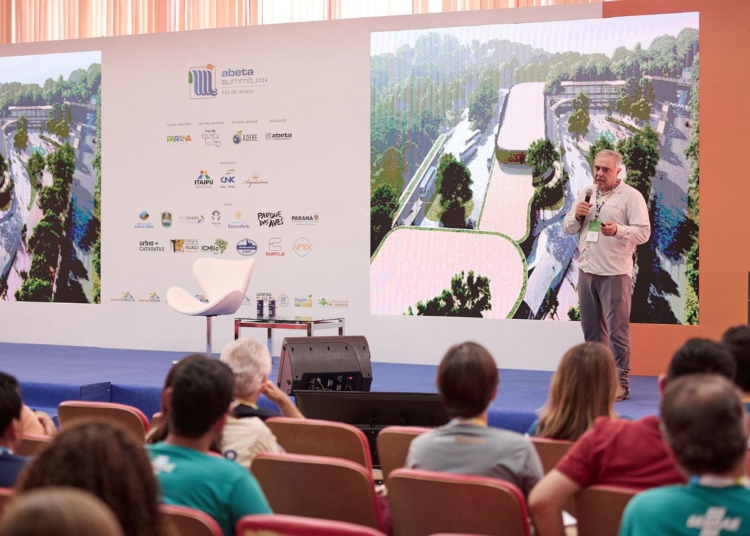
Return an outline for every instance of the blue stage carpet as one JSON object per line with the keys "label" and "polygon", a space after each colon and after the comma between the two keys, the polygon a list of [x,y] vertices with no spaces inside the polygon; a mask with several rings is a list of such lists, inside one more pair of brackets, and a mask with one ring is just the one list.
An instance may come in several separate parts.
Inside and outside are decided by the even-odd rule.
{"label": "blue stage carpet", "polygon": [[[16,376],[21,383],[25,403],[36,409],[43,409],[55,416],[57,404],[65,400],[87,400],[116,402],[136,406],[149,417],[159,410],[161,388],[172,361],[184,357],[186,353],[7,343],[0,343],[0,370]],[[490,408],[489,415],[490,425],[522,432],[526,431],[546,399],[552,372],[501,369],[499,395]],[[389,392],[436,392],[435,382],[436,366],[383,363],[373,363],[372,391]],[[658,413],[659,401],[656,377],[631,377],[631,400],[618,403],[615,408],[622,415],[635,418]],[[276,380],[278,359],[274,358],[271,380]],[[274,406],[262,397],[260,405],[264,407]]]}

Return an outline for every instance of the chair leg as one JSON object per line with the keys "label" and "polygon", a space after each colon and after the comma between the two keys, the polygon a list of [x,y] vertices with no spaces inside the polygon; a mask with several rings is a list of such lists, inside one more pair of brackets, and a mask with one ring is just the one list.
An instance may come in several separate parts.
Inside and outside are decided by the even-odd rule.
{"label": "chair leg", "polygon": [[212,330],[211,332],[212,324],[212,316],[206,316],[207,326],[207,332],[206,351],[206,355],[208,358],[212,358]]}

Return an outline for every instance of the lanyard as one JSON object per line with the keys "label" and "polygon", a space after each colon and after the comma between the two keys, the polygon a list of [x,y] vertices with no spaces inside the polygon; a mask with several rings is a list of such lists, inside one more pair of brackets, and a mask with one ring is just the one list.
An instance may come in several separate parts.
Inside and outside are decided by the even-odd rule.
{"label": "lanyard", "polygon": [[[614,191],[619,184],[619,179],[617,183],[608,193],[602,195],[597,187],[596,196],[596,204],[595,215],[592,221],[598,221],[599,216],[601,210],[606,203],[611,197]],[[600,195],[602,200],[600,204]]]}
{"label": "lanyard", "polygon": [[743,476],[738,478],[725,477],[714,475],[702,475],[704,476],[693,475],[688,479],[689,484],[703,487],[716,488],[724,488],[738,486],[750,487],[747,477]]}

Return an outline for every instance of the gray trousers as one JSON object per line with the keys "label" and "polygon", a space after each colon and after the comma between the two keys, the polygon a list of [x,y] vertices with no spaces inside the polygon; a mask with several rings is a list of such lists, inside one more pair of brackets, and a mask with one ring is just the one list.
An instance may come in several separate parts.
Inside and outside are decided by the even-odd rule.
{"label": "gray trousers", "polygon": [[581,323],[585,341],[590,342],[600,342],[610,347],[614,355],[620,383],[624,388],[629,388],[631,341],[629,320],[631,308],[632,280],[628,275],[604,276],[589,274],[579,270],[578,289]]}

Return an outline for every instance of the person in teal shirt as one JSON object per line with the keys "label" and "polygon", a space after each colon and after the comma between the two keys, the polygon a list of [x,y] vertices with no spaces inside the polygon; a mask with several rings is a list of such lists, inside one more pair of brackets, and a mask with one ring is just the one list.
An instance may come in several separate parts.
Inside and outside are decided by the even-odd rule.
{"label": "person in teal shirt", "polygon": [[626,507],[620,529],[620,536],[750,536],[750,492],[746,478],[747,416],[738,391],[726,378],[710,374],[696,374],[677,379],[668,387],[662,402],[661,412],[665,438],[680,467],[689,478],[687,485],[651,489],[635,496]]}
{"label": "person in teal shirt", "polygon": [[233,395],[234,379],[231,369],[221,361],[192,357],[178,372],[171,388],[164,393],[169,409],[169,433],[163,442],[146,446],[162,492],[161,502],[202,510],[216,520],[225,536],[233,536],[237,522],[245,515],[273,513],[256,479],[248,470],[232,461],[208,453],[210,445],[219,436],[225,424]]}

